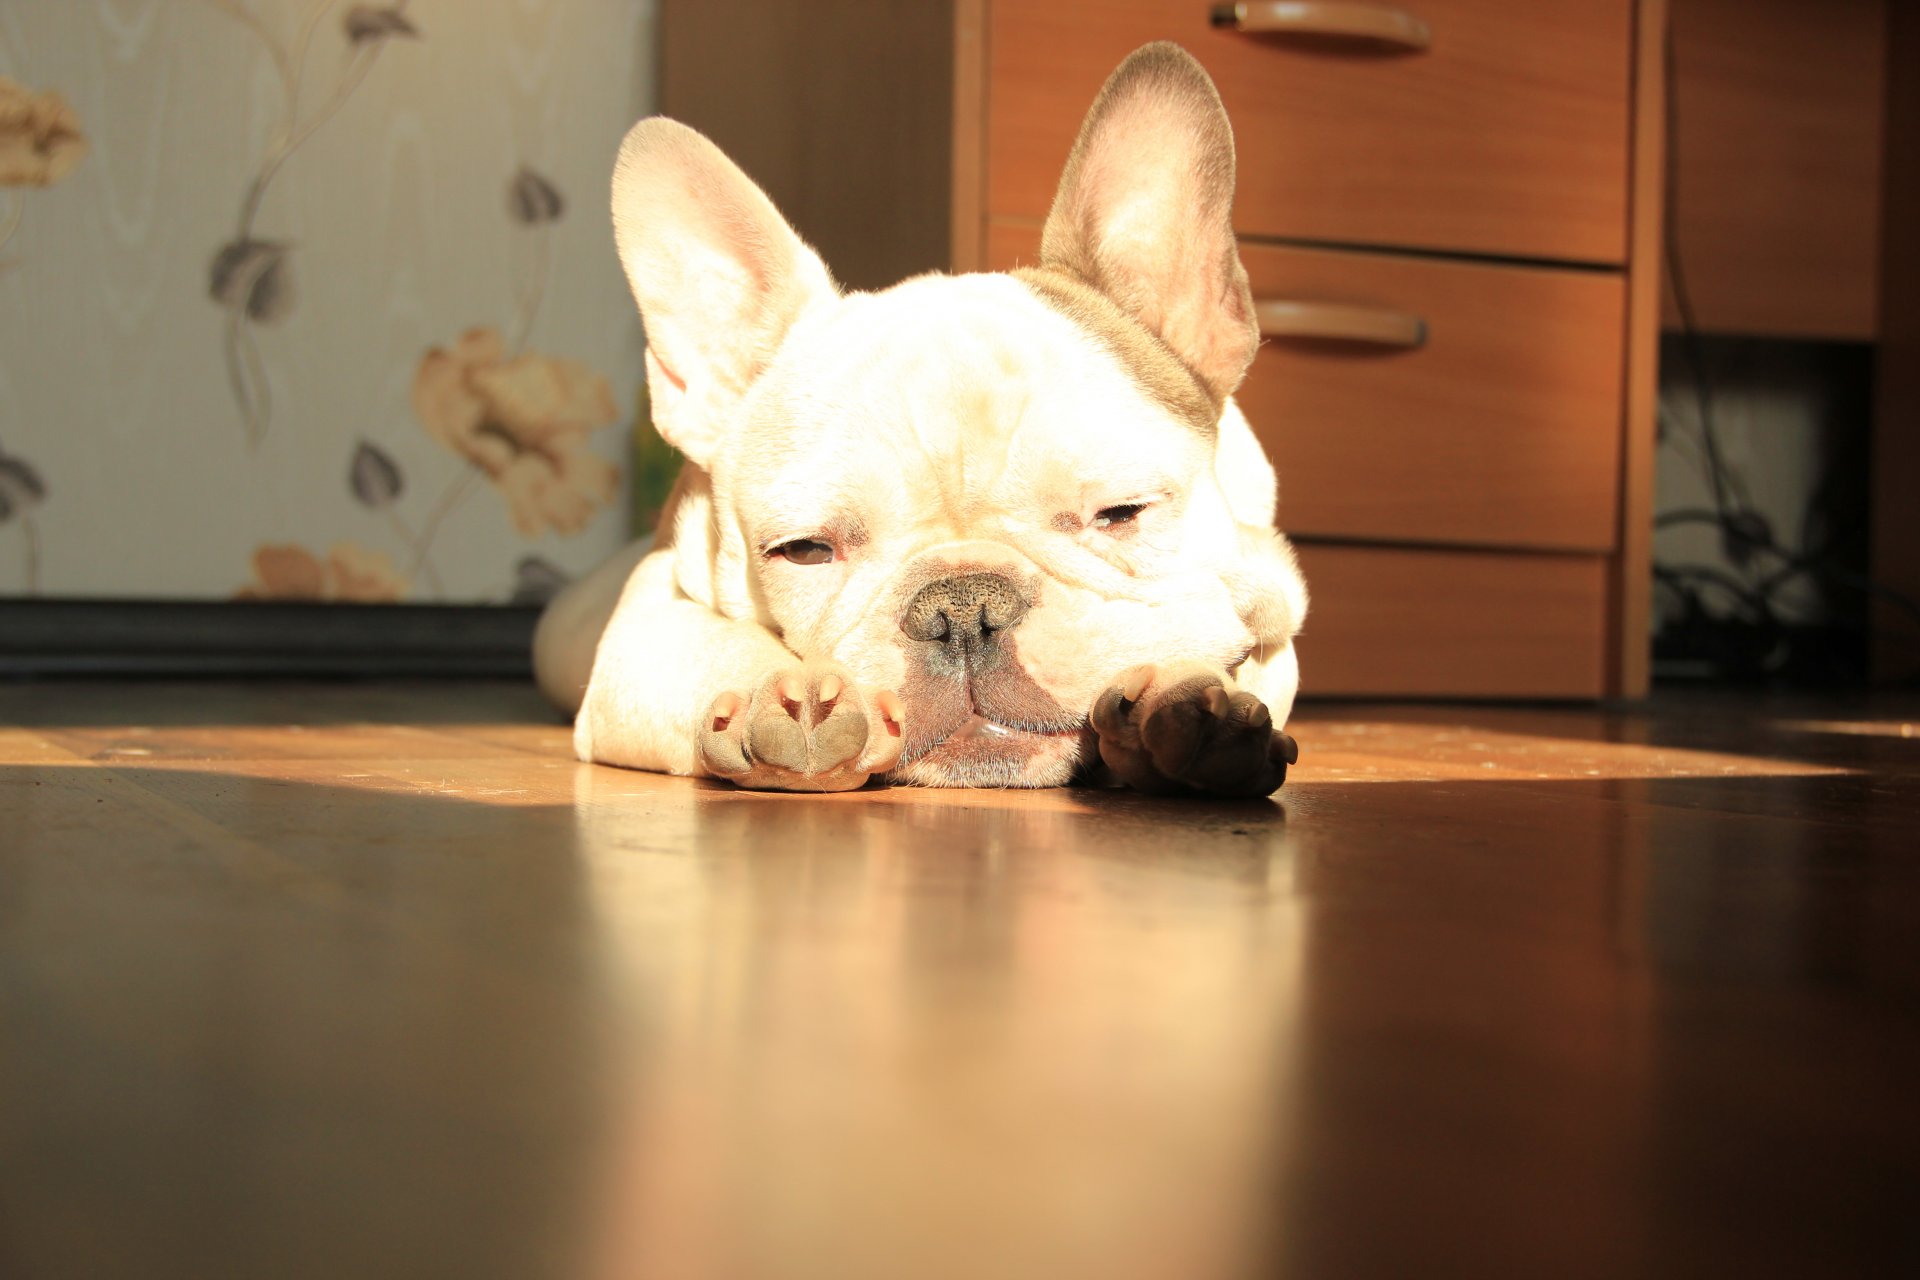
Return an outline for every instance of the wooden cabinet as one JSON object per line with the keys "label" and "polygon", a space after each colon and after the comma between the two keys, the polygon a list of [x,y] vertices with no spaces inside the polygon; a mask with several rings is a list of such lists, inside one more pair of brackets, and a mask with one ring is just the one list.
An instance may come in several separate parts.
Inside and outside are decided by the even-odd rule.
{"label": "wooden cabinet", "polygon": [[[1139,44],[1169,38],[1192,50],[1214,76],[1233,122],[1239,159],[1235,220],[1256,298],[1309,318],[1266,342],[1238,397],[1281,472],[1280,522],[1299,545],[1315,603],[1301,649],[1306,694],[1580,698],[1643,693],[1646,684],[1650,500],[1659,292],[1664,0],[1408,0],[1407,5],[1216,5],[1197,0],[949,0],[936,33],[923,3],[856,0],[807,6],[807,31],[784,41],[734,39],[742,23],[792,23],[776,0],[725,6],[670,0],[663,6],[664,110],[706,131],[759,178],[845,281],[881,286],[910,269],[997,270],[1035,259],[1041,222],[1080,121],[1107,74]],[[1302,32],[1247,34],[1222,21],[1280,11],[1402,19],[1412,38],[1387,41]],[[1414,338],[1385,343],[1316,337],[1312,317],[1331,307],[1400,318]],[[841,171],[864,190],[886,189],[887,236],[853,226],[834,180]],[[767,153],[767,111],[807,123],[806,166]],[[943,231],[949,252],[902,265],[892,246]],[[890,125],[910,117],[944,165],[945,183],[927,181],[926,151]],[[764,86],[792,84],[784,111]],[[855,106],[827,84],[863,86]]]}

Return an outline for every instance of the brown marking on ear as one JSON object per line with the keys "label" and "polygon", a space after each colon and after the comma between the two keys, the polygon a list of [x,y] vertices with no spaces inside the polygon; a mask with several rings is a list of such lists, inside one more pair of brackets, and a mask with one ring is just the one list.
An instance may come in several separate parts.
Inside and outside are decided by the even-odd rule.
{"label": "brown marking on ear", "polygon": [[1130,316],[1106,294],[1063,270],[1044,268],[1022,268],[1009,273],[1029,288],[1040,300],[1092,335],[1122,366],[1147,395],[1209,440],[1215,435],[1224,402],[1158,336]]}

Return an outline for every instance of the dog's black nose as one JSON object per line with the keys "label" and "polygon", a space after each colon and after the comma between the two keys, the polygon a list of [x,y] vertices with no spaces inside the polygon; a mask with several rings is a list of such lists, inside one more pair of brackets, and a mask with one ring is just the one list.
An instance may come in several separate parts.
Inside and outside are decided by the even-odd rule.
{"label": "dog's black nose", "polygon": [[901,622],[902,629],[911,639],[939,644],[950,654],[974,653],[1023,620],[1031,605],[1015,580],[997,573],[976,573],[940,579],[926,585],[914,596]]}

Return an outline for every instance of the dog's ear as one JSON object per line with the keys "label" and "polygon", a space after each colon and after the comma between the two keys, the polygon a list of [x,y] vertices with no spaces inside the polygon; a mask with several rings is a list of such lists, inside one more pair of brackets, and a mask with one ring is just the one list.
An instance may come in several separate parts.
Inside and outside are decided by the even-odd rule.
{"label": "dog's ear", "polygon": [[1044,227],[1042,265],[1076,274],[1101,291],[1167,343],[1218,399],[1233,393],[1259,344],[1251,297],[1230,221],[1236,162],[1230,125],[1213,83],[1195,59],[1173,43],[1156,43],[1137,50],[1111,75],[1084,121]]}
{"label": "dog's ear", "polygon": [[698,465],[708,467],[740,398],[771,360],[795,320],[809,305],[836,296],[836,287],[821,260],[786,223],[767,196],[709,140],[685,125],[657,116],[636,123],[622,143],[613,178],[612,205],[616,244],[647,333],[646,363],[652,412],[660,434]]}

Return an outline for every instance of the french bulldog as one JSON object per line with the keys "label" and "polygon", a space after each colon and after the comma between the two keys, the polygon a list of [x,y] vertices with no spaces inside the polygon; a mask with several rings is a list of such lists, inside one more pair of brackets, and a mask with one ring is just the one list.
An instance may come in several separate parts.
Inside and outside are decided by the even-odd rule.
{"label": "french bulldog", "polygon": [[744,788],[839,792],[875,779],[934,786],[1044,787],[1085,781],[1162,793],[1264,797],[1281,784],[1296,749],[1283,729],[1299,684],[1295,642],[1308,600],[1291,546],[1275,529],[1276,476],[1232,397],[1259,344],[1252,301],[1230,221],[1235,161],[1230,125],[1210,77],[1177,45],[1153,44],[1129,56],[1099,93],[1073,147],[1044,228],[1039,265],[1007,273],[917,276],[881,292],[845,294],[759,188],[702,135],[665,117],[639,121],[622,144],[611,189],[617,248],[645,324],[648,385],[655,427],[687,460],[655,535],[567,589],[546,611],[535,635],[536,678],[575,717],[575,746],[584,761],[728,780]]}

